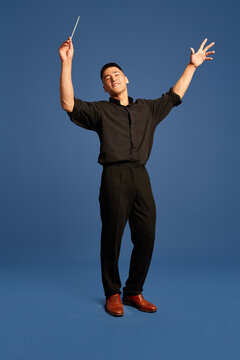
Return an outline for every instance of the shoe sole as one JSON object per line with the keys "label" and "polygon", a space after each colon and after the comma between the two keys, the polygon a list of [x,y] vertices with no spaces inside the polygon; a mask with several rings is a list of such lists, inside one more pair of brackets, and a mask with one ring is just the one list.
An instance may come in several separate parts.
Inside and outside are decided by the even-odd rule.
{"label": "shoe sole", "polygon": [[122,300],[122,302],[124,305],[131,306],[143,312],[153,313],[158,311],[156,310],[158,309],[154,310],[149,310],[141,308],[141,307],[134,303],[130,302],[129,302]]}

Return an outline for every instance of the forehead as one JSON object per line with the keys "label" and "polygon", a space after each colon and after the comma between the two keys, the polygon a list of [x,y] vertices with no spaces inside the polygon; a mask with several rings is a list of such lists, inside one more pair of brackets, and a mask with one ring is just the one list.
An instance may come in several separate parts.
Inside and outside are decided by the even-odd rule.
{"label": "forehead", "polygon": [[108,75],[110,75],[117,72],[121,72],[122,74],[122,72],[119,68],[112,66],[114,67],[108,67],[103,73],[103,79]]}

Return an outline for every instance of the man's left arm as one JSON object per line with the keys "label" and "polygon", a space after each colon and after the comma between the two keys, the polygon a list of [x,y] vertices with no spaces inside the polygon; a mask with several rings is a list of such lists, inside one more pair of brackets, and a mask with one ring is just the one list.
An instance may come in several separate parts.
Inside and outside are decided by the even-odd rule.
{"label": "man's left arm", "polygon": [[209,55],[215,53],[215,51],[206,51],[215,44],[214,43],[214,42],[204,48],[205,45],[207,41],[207,39],[205,39],[202,43],[199,49],[195,54],[195,52],[193,48],[191,48],[191,54],[190,61],[179,80],[177,82],[173,87],[173,91],[177,94],[178,94],[182,99],[192,79],[194,73],[197,67],[201,65],[205,60],[213,60],[213,58],[208,56]]}

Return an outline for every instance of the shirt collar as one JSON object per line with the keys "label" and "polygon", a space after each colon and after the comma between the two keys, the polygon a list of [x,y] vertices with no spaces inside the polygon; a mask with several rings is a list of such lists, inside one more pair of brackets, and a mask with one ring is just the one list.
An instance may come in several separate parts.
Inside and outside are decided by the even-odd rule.
{"label": "shirt collar", "polygon": [[[109,102],[115,103],[116,104],[121,105],[120,102],[120,100],[110,97],[109,100]],[[128,98],[129,100],[129,104],[133,104],[133,102],[134,102],[132,97],[129,96]]]}

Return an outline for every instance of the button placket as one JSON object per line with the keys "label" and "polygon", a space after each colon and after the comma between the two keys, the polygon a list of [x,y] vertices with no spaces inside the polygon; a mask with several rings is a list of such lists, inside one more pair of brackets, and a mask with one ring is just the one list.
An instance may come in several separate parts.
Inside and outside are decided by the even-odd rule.
{"label": "button placket", "polygon": [[133,117],[132,116],[131,112],[129,110],[129,116],[131,120],[131,135],[132,145],[132,149],[131,154],[132,152],[131,160],[135,160],[134,161],[138,160],[138,157],[137,148],[135,144],[136,144],[135,139],[136,132],[135,131],[135,122]]}

